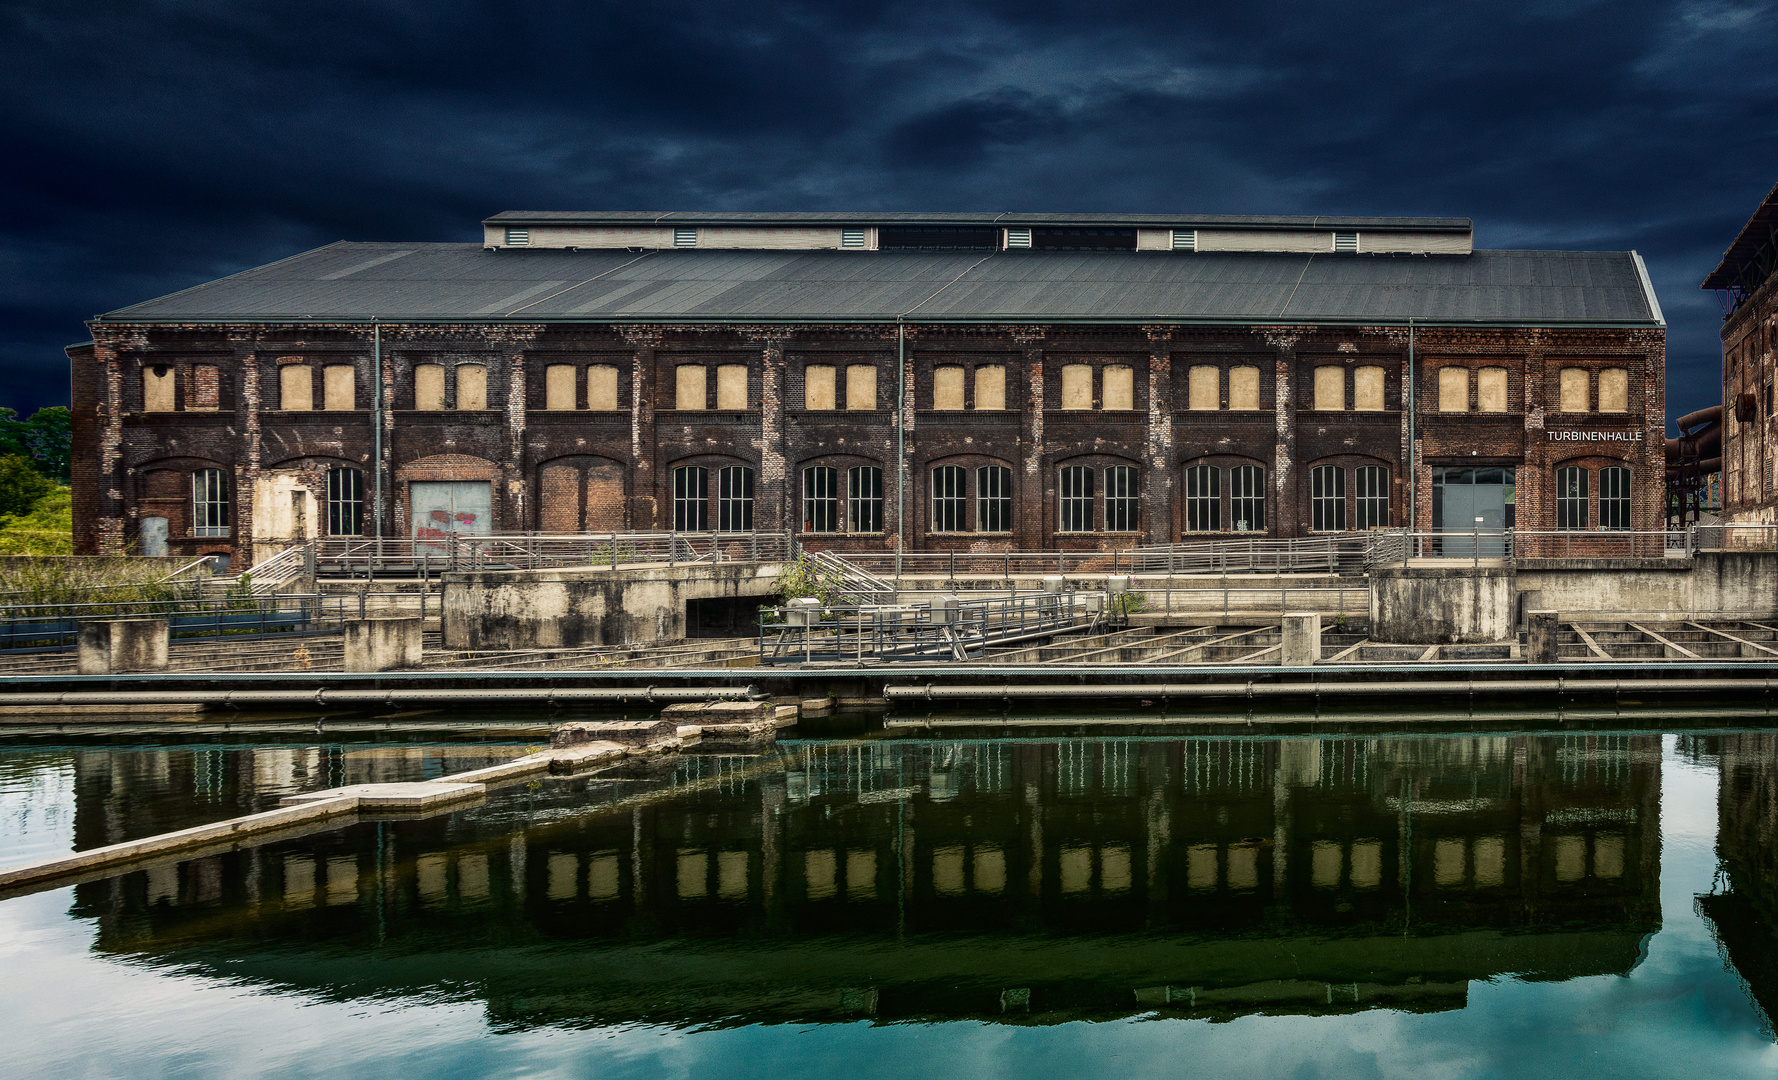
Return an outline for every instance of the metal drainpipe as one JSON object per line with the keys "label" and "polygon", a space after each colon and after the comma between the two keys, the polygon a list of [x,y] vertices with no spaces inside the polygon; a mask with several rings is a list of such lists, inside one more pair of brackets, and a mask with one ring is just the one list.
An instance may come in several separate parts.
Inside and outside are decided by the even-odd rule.
{"label": "metal drainpipe", "polygon": [[902,560],[906,530],[906,504],[905,420],[906,388],[905,365],[905,326],[899,317],[897,323],[898,366],[897,445],[897,481],[898,527],[895,573],[899,592],[899,579],[902,573]]}
{"label": "metal drainpipe", "polygon": [[1407,322],[1410,334],[1408,346],[1406,392],[1409,429],[1409,440],[1407,449],[1408,465],[1408,524],[1410,534],[1415,531],[1417,524],[1417,495],[1416,414],[1417,384],[1415,378],[1415,325],[1411,316]]}
{"label": "metal drainpipe", "polygon": [[383,406],[383,383],[381,369],[380,324],[373,315],[373,469],[375,477],[374,511],[375,561],[380,564],[383,549],[384,477],[382,446]]}

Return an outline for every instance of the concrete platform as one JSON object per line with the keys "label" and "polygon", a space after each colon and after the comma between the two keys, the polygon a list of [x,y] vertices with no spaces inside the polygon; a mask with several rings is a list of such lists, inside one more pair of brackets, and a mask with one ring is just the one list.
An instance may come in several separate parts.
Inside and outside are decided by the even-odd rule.
{"label": "concrete platform", "polygon": [[356,799],[360,810],[422,810],[481,797],[486,789],[484,784],[445,780],[404,783],[378,783],[354,785],[289,796],[280,800],[281,806],[293,806],[344,798]]}

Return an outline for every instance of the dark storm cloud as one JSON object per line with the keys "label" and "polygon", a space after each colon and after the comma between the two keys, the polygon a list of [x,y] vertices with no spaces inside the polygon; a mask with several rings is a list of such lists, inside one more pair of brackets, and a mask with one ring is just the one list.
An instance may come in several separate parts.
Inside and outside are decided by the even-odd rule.
{"label": "dark storm cloud", "polygon": [[62,345],[81,337],[84,317],[337,239],[476,239],[478,219],[502,208],[940,209],[1461,215],[1474,218],[1482,246],[1642,250],[1670,318],[1669,405],[1674,414],[1716,399],[1720,309],[1696,287],[1778,174],[1778,73],[1768,61],[1778,22],[1772,3],[1086,5],[1045,3],[571,4],[43,3],[0,8],[6,215],[0,229],[3,402],[24,408],[66,399]]}

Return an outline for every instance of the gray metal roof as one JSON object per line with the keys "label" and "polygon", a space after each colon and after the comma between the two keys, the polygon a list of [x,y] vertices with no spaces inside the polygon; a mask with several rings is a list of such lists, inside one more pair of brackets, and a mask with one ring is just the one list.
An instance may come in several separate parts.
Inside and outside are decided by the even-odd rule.
{"label": "gray metal roof", "polygon": [[590,211],[504,211],[484,220],[485,225],[556,224],[636,226],[650,224],[781,226],[841,225],[858,226],[884,225],[1007,226],[1029,225],[1172,228],[1202,226],[1265,229],[1307,229],[1362,228],[1433,232],[1471,232],[1473,223],[1467,218],[1215,215],[1094,214],[1013,213],[826,212]]}
{"label": "gray metal roof", "polygon": [[1045,321],[1455,322],[1660,324],[1659,310],[1634,252],[1481,251],[1459,256],[1226,253],[880,252],[723,250],[486,250],[478,244],[338,243],[101,316],[102,321],[460,320],[682,322]]}

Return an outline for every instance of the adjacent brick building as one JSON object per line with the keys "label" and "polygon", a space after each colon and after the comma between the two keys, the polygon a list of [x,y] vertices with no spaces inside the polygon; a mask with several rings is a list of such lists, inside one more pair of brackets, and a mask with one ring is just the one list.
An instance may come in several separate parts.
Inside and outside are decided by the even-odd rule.
{"label": "adjacent brick building", "polygon": [[1391,526],[1577,528],[1660,528],[1665,326],[1640,258],[1633,253],[1474,251],[1467,219],[950,215],[506,213],[487,220],[483,244],[339,243],[93,319],[92,342],[71,348],[76,431],[75,507],[81,551],[225,552],[244,562],[298,536],[376,534],[400,538],[462,531],[791,530],[838,550],[1104,549],[1206,536],[1294,536]]}
{"label": "adjacent brick building", "polygon": [[1718,291],[1724,302],[1725,321],[1722,328],[1724,407],[1722,509],[1725,522],[1748,524],[1778,524],[1778,473],[1774,467],[1774,451],[1778,446],[1778,428],[1774,424],[1774,378],[1778,345],[1778,206],[1778,187],[1773,187],[1701,287]]}

